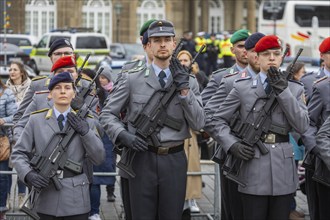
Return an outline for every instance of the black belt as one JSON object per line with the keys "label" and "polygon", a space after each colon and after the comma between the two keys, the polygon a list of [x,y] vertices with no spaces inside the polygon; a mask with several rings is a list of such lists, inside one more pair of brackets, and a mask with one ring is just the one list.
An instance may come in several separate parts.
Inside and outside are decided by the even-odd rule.
{"label": "black belt", "polygon": [[171,147],[156,147],[149,145],[148,147],[148,151],[155,153],[159,155],[164,155],[176,153],[182,151],[184,148],[184,144],[182,144],[177,146]]}
{"label": "black belt", "polygon": [[279,143],[284,142],[289,142],[289,135],[283,135],[271,133],[265,135],[262,142],[269,144]]}
{"label": "black belt", "polygon": [[75,176],[82,174],[80,173],[76,173],[66,169],[62,170],[57,170],[57,174],[58,178],[71,178]]}

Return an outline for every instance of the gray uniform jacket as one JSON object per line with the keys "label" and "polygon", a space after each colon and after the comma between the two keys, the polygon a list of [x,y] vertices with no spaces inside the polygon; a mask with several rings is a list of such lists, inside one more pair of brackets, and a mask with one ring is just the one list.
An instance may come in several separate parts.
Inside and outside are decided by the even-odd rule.
{"label": "gray uniform jacket", "polygon": [[[52,184],[41,191],[39,199],[37,203],[37,212],[49,215],[60,216],[67,216],[88,213],[90,210],[89,183],[88,179],[85,173],[69,178],[59,179],[63,186],[61,190],[57,191]],[[40,155],[46,147],[53,134],[60,131],[56,117],[51,108],[32,115],[31,116],[21,136],[13,149],[11,158],[20,179],[24,181],[26,176],[32,169],[29,163],[29,156],[32,152]],[[67,151],[69,159],[82,164],[87,158],[95,165],[101,164],[105,158],[105,151],[101,139],[96,133],[94,127],[94,120],[87,117],[90,128],[89,132],[83,136],[76,134],[73,138]],[[64,130],[68,127],[68,121],[65,125]]]}
{"label": "gray uniform jacket", "polygon": [[[100,121],[106,132],[115,143],[117,143],[117,138],[119,133],[126,129],[121,121],[119,116],[123,109],[127,109],[128,130],[134,134],[136,130],[130,125],[130,121],[139,113],[150,98],[152,94],[161,89],[161,87],[157,77],[151,65],[150,67],[149,67],[137,72],[131,73],[124,72],[121,79],[121,82],[118,86],[117,90],[112,94],[111,98],[103,109],[100,115]],[[191,86],[188,95],[184,98],[174,97],[167,109],[167,114],[175,118],[184,119],[184,122],[180,131],[176,131],[165,126],[160,131],[158,135],[159,140],[163,146],[174,146],[179,143],[183,143],[183,140],[190,137],[189,131],[189,127],[195,130],[200,130],[204,125],[204,113],[203,109],[197,81],[194,77],[190,77],[189,85]],[[171,75],[170,75],[165,86],[165,88],[169,87],[173,80]]]}
{"label": "gray uniform jacket", "polygon": [[224,76],[228,74],[232,74],[238,71],[240,71],[239,70],[236,63],[233,66],[227,69],[221,69],[214,72],[212,78],[207,85],[203,90],[201,96],[202,96],[203,106],[207,105],[206,104],[217,91],[219,88],[221,81]]}
{"label": "gray uniform jacket", "polygon": [[310,121],[310,125],[307,131],[303,135],[302,133],[303,142],[307,150],[310,151],[313,147],[317,146],[315,136],[318,130],[330,114],[330,78],[325,76],[317,81],[314,85],[312,94],[310,100],[308,104],[308,109]]}
{"label": "gray uniform jacket", "polygon": [[322,160],[325,164],[326,165],[328,170],[330,171],[330,114],[322,126],[319,130],[317,134],[316,139],[317,146],[320,150],[320,156]]}
{"label": "gray uniform jacket", "polygon": [[213,132],[214,124],[212,118],[219,108],[221,104],[226,98],[232,89],[234,84],[235,80],[240,78],[244,78],[248,76],[252,76],[251,72],[250,74],[248,70],[249,69],[245,69],[241,72],[236,72],[232,74],[229,74],[223,77],[220,84],[219,88],[216,92],[206,104],[204,108],[205,113],[206,117],[206,121],[204,129],[211,137],[213,137],[212,130]]}
{"label": "gray uniform jacket", "polygon": [[300,80],[304,85],[305,93],[305,95],[307,103],[308,103],[310,99],[313,92],[313,86],[315,82],[316,81],[325,76],[324,70],[320,68],[319,71],[315,72],[312,72],[304,74]]}
{"label": "gray uniform jacket", "polygon": [[[244,193],[256,195],[283,195],[292,193],[296,190],[297,184],[297,179],[296,168],[294,164],[293,151],[292,145],[288,142],[271,144],[264,144],[269,151],[267,155],[262,155],[257,147],[255,150],[255,155],[253,159],[245,163],[241,168],[239,178],[248,185],[244,189],[239,185],[239,191]],[[267,97],[258,74],[255,78],[249,77],[236,80],[234,87],[213,117],[215,124],[214,133],[216,133],[215,140],[222,146],[226,153],[233,144],[240,140],[232,134],[229,125],[231,118],[236,111],[239,111],[241,120],[245,121],[250,111],[253,117],[249,117],[249,122],[252,123],[262,109]],[[279,104],[274,110],[271,115],[272,124],[275,124],[288,130],[294,129],[299,132],[305,132],[309,123],[307,110],[303,100],[303,86],[297,82],[289,82],[288,87],[280,94],[276,98]]]}
{"label": "gray uniform jacket", "polygon": [[[53,105],[53,100],[48,99],[49,91],[50,90],[45,90],[43,91],[39,91],[35,93],[32,99],[32,100],[26,109],[22,117],[15,123],[13,130],[14,136],[13,138],[16,142],[22,133],[24,128],[27,123],[32,112],[46,108],[51,108]],[[92,102],[90,110],[93,115],[95,120],[98,120],[98,116],[96,112],[96,108],[98,103],[98,98],[94,98],[94,100],[92,95],[90,95],[86,97],[85,102],[88,106],[90,102]]]}

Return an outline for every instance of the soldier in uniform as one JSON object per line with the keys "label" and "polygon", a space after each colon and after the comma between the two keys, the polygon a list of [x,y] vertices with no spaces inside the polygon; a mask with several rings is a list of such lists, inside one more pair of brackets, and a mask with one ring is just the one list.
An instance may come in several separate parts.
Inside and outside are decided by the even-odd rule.
{"label": "soldier in uniform", "polygon": [[[305,132],[308,127],[308,115],[306,107],[303,100],[303,85],[298,82],[292,81],[288,81],[278,69],[282,61],[282,49],[280,40],[275,36],[265,36],[258,41],[255,47],[260,65],[260,73],[255,77],[250,76],[236,80],[232,90],[213,117],[215,124],[214,132],[216,141],[220,144],[226,153],[230,153],[235,157],[244,161],[239,172],[238,179],[247,185],[244,187],[239,185],[238,190],[242,199],[243,211],[243,219],[288,219],[290,211],[290,205],[293,194],[296,190],[298,180],[294,162],[292,145],[289,142],[288,132],[293,128],[298,132]],[[256,119],[259,115],[268,99],[274,95],[278,104],[270,114],[270,129],[264,132],[260,138],[261,144],[269,152],[264,154],[257,148],[248,146],[232,133],[229,124],[235,112],[239,111],[239,117],[244,123],[254,124]],[[270,94],[269,89],[273,90]]]}
{"label": "soldier in uniform", "polygon": [[[206,117],[206,123],[204,129],[212,138],[217,134],[212,132],[215,125],[213,122],[213,116],[216,111],[220,108],[221,103],[223,103],[226,98],[233,87],[234,81],[240,78],[244,78],[248,76],[255,77],[260,71],[260,66],[257,60],[257,55],[254,49],[257,42],[266,35],[257,32],[249,36],[245,41],[245,49],[247,50],[248,64],[247,68],[240,72],[236,72],[232,74],[229,74],[223,77],[218,90],[207,103],[204,109]],[[238,191],[238,184],[225,178],[222,172],[220,172],[221,188],[221,193],[222,219],[230,220],[231,219],[235,219],[239,220],[243,218],[242,214],[242,210],[240,197]],[[218,153],[214,157],[214,161],[218,162],[220,166],[223,166],[226,156],[225,152],[221,149],[220,145],[216,152]]]}
{"label": "soldier in uniform", "polygon": [[[175,44],[174,38],[175,34],[173,24],[165,20],[158,20],[149,25],[148,34],[149,41],[147,46],[152,52],[154,59],[152,65],[140,71],[123,72],[121,83],[101,113],[100,120],[107,133],[116,144],[121,143],[128,149],[136,152],[131,164],[136,174],[134,178],[129,176],[130,203],[133,219],[181,219],[185,195],[186,183],[187,161],[183,147],[184,139],[190,137],[189,129],[198,130],[204,125],[204,113],[199,92],[197,80],[188,74],[187,70],[180,64],[176,57],[171,57]],[[159,94],[167,94],[167,88],[171,88],[176,87],[175,95],[166,108],[167,117],[171,117],[180,124],[178,131],[167,125],[163,127],[157,127],[156,139],[161,145],[157,146],[148,138],[144,138],[136,134],[136,130],[141,128],[133,126],[135,117],[139,115],[150,98]],[[119,118],[120,111],[127,109],[127,130]]]}
{"label": "soldier in uniform", "polygon": [[[328,70],[324,67],[321,66],[319,70],[320,71],[307,73],[303,75],[300,81],[304,84],[306,101],[307,105],[308,103],[313,91],[313,86],[314,82],[320,79],[325,76],[326,76],[330,77],[330,67]],[[327,45],[330,45],[330,37],[328,37],[322,42],[319,48],[327,48]],[[328,51],[321,51],[321,49],[320,50],[321,61],[322,60],[324,60],[324,57],[327,56],[326,53]]]}
{"label": "soldier in uniform", "polygon": [[[326,166],[329,171],[330,171],[330,128],[330,116],[328,116],[328,117],[319,130],[316,137],[316,145],[320,150],[320,156],[322,160]],[[326,205],[330,203],[328,203],[323,203],[323,205]],[[326,198],[330,198],[329,196]],[[322,201],[325,202],[327,201]]]}
{"label": "soldier in uniform", "polygon": [[76,131],[76,133],[69,145],[67,152],[69,159],[77,164],[83,164],[88,157],[94,164],[101,164],[105,157],[105,152],[100,138],[96,133],[94,127],[94,120],[88,117],[86,119],[79,116],[70,108],[71,101],[75,95],[74,81],[70,73],[64,72],[53,77],[48,87],[50,91],[50,96],[54,102],[53,108],[40,110],[32,114],[22,134],[14,148],[11,156],[14,166],[18,173],[19,178],[30,187],[34,187],[41,190],[39,197],[35,204],[36,210],[41,219],[46,220],[62,219],[79,220],[83,219],[87,220],[90,209],[89,188],[89,182],[84,168],[80,174],[66,168],[58,170],[57,174],[62,187],[59,191],[55,189],[54,184],[50,184],[48,177],[42,176],[30,166],[30,156],[32,151],[36,155],[41,155],[47,150],[47,146],[53,134],[65,131],[69,126]]}
{"label": "soldier in uniform", "polygon": [[[322,71],[325,75],[314,83],[313,92],[308,103],[308,108],[310,121],[310,125],[308,131],[302,135],[303,142],[306,148],[307,154],[317,156],[311,165],[315,167],[315,171],[306,166],[306,192],[311,219],[326,219],[330,218],[330,212],[326,202],[329,201],[330,192],[330,188],[319,181],[315,181],[315,179],[323,179],[326,175],[330,176],[330,173],[323,161],[325,154],[323,154],[322,146],[317,145],[315,136],[318,131],[330,114],[329,108],[330,98],[329,94],[330,90],[330,36],[320,44],[319,50],[321,54],[321,57],[324,61],[325,65]],[[319,174],[321,170],[326,171],[320,177]]]}
{"label": "soldier in uniform", "polygon": [[236,64],[235,64],[231,67],[227,69],[221,69],[214,72],[213,71],[213,76],[211,80],[209,82],[206,88],[205,87],[202,93],[203,106],[204,105],[205,106],[208,100],[215,94],[218,89],[220,85],[220,83],[223,77],[224,76],[228,74],[233,74],[234,72],[241,71],[246,67],[248,63],[247,60],[247,52],[244,46],[245,40],[249,37],[250,33],[246,30],[242,29],[237,31],[233,34],[233,35],[230,40],[233,45],[231,48],[232,53],[235,54]]}
{"label": "soldier in uniform", "polygon": [[[48,86],[47,81],[49,82],[50,78],[54,75],[52,74],[48,75],[50,76],[41,76],[33,78],[30,86],[26,92],[22,101],[18,109],[18,110],[14,116],[13,121],[14,124],[22,117],[33,96],[36,91],[46,90]],[[54,41],[50,47],[48,54],[52,63],[54,64],[57,60],[63,56],[74,56],[73,50],[73,46],[71,44],[67,39],[62,38]]]}
{"label": "soldier in uniform", "polygon": [[[23,115],[16,123],[13,128],[14,134],[14,141],[17,141],[29,119],[30,114],[35,111],[53,106],[53,100],[49,98],[49,90],[44,90],[36,91],[34,95],[29,102],[29,104],[25,110]],[[62,72],[68,72],[72,75],[74,80],[78,79],[76,63],[74,58],[70,56],[65,56],[60,58],[56,61],[52,67],[51,72],[56,75]],[[92,101],[91,108],[93,115],[96,115],[96,107],[98,102],[97,98],[90,94],[85,100],[87,107]],[[77,90],[81,90],[83,86],[86,87],[88,81],[83,79],[77,83]],[[46,80],[44,86],[49,85],[50,79]]]}

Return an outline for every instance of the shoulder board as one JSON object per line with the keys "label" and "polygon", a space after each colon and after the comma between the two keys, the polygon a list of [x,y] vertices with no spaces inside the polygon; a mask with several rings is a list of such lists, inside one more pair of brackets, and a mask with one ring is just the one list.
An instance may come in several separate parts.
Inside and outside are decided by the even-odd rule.
{"label": "shoulder board", "polygon": [[40,91],[36,91],[35,94],[44,94],[49,93],[49,90],[44,90]]}
{"label": "shoulder board", "polygon": [[238,74],[240,72],[238,71],[234,72],[235,73],[225,75],[224,78],[230,77]]}
{"label": "shoulder board", "polygon": [[328,78],[328,76],[325,76],[315,81],[314,80],[314,84],[316,84]]}
{"label": "shoulder board", "polygon": [[86,116],[93,119],[95,117],[93,115],[89,114]]}
{"label": "shoulder board", "polygon": [[40,113],[45,112],[49,110],[49,108],[43,108],[45,109],[36,110],[38,111],[31,112],[31,115]]}
{"label": "shoulder board", "polygon": [[190,77],[195,78],[196,78],[196,76],[192,74],[189,74]]}
{"label": "shoulder board", "polygon": [[87,80],[88,81],[92,81],[92,79],[87,76],[83,75],[82,75],[81,79]]}
{"label": "shoulder board", "polygon": [[248,77],[240,78],[236,79],[235,82],[237,82],[250,79],[253,77],[250,76],[246,76]]}
{"label": "shoulder board", "polygon": [[47,78],[47,76],[43,75],[44,76],[40,76],[32,78],[32,81],[37,81],[41,79]]}
{"label": "shoulder board", "polygon": [[305,85],[301,82],[296,80],[292,80],[290,79],[289,81],[300,85],[303,86]]}
{"label": "shoulder board", "polygon": [[216,74],[220,72],[222,72],[230,68],[222,68],[220,69],[219,69],[213,72],[212,74]]}
{"label": "shoulder board", "polygon": [[144,65],[140,66],[139,66],[135,68],[127,70],[128,75],[129,74],[139,72],[146,68],[146,66]]}

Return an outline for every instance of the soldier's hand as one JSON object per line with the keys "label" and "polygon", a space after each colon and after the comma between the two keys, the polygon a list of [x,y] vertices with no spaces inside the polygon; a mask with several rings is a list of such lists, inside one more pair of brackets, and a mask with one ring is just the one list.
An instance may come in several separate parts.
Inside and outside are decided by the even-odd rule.
{"label": "soldier's hand", "polygon": [[72,99],[71,104],[71,108],[76,111],[77,110],[81,109],[83,107],[84,103],[84,99],[78,95],[76,95],[75,98]]}
{"label": "soldier's hand", "polygon": [[86,135],[87,134],[89,130],[89,126],[86,120],[71,112],[69,114],[68,112],[67,119],[68,121],[71,126],[76,132],[82,136]]}
{"label": "soldier's hand", "polygon": [[33,170],[26,175],[25,179],[27,183],[29,186],[33,186],[39,189],[41,189],[47,187],[49,183],[49,179],[42,176],[35,171]]}
{"label": "soldier's hand", "polygon": [[250,147],[245,145],[238,142],[235,142],[229,149],[230,153],[235,157],[246,161],[253,159],[255,153],[253,148]]}
{"label": "soldier's hand", "polygon": [[177,58],[172,56],[171,60],[170,61],[170,65],[169,67],[173,77],[173,80],[178,90],[189,89],[189,70],[188,68],[183,66]]}
{"label": "soldier's hand", "polygon": [[268,71],[267,77],[268,76],[269,83],[273,89],[274,91],[277,95],[284,91],[288,86],[288,81],[285,77],[285,74],[281,73],[280,71],[276,69],[276,67],[271,66]]}
{"label": "soldier's hand", "polygon": [[137,136],[132,134],[127,131],[123,131],[119,133],[118,137],[119,139],[125,146],[130,148],[136,151],[141,152],[146,151],[148,148],[148,143],[144,141],[144,140]]}
{"label": "soldier's hand", "polygon": [[310,152],[312,154],[316,156],[320,156],[321,153],[319,148],[316,146],[314,146]]}

